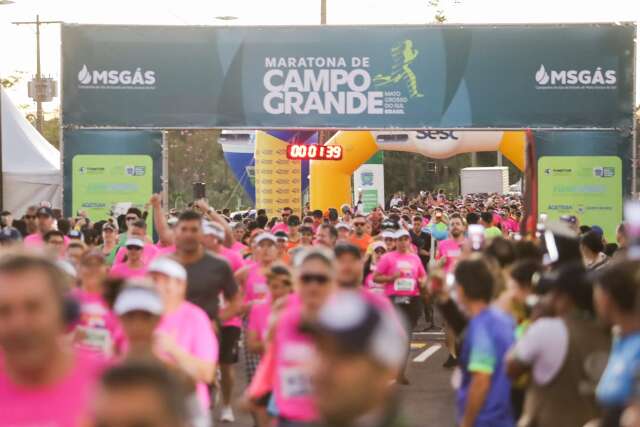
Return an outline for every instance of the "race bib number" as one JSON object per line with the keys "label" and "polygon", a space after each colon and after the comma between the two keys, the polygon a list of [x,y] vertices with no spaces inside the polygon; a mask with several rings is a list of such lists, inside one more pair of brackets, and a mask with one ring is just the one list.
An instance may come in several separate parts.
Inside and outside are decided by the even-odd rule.
{"label": "race bib number", "polygon": [[289,367],[281,369],[281,389],[284,397],[287,398],[303,397],[311,394],[311,382],[310,377],[306,374],[304,370],[298,367]]}
{"label": "race bib number", "polygon": [[397,292],[412,292],[414,291],[416,282],[415,279],[409,278],[399,278],[395,280],[394,285],[394,290]]}
{"label": "race bib number", "polygon": [[82,343],[87,346],[101,351],[106,354],[110,354],[111,350],[111,338],[110,333],[108,330],[100,328],[80,327],[78,328],[83,331],[85,335],[85,337]]}

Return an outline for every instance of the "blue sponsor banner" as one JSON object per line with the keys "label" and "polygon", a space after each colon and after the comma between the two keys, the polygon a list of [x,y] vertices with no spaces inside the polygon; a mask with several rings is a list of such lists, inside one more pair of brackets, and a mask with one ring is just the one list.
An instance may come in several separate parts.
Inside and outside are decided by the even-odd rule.
{"label": "blue sponsor banner", "polygon": [[62,34],[63,84],[63,126],[140,128],[205,127],[258,129],[379,128],[606,128],[629,129],[632,125],[636,25],[575,25],[495,26],[223,27],[190,27],[63,25]]}

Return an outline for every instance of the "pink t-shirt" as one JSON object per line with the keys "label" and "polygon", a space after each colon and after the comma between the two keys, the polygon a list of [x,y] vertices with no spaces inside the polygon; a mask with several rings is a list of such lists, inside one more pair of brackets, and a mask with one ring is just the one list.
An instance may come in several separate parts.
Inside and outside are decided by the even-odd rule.
{"label": "pink t-shirt", "polygon": [[244,261],[238,252],[223,246],[220,246],[219,250],[218,255],[227,260],[231,268],[234,273],[244,266]]}
{"label": "pink t-shirt", "polygon": [[310,338],[300,333],[299,328],[301,320],[301,304],[288,304],[281,316],[276,327],[274,346],[275,367],[274,390],[275,401],[281,417],[290,420],[304,422],[310,422],[317,421],[319,417],[316,405],[313,398],[311,383],[311,367],[315,354],[315,346]]}
{"label": "pink t-shirt", "polygon": [[4,362],[0,355],[0,426],[7,427],[77,427],[84,424],[88,419],[88,411],[94,388],[105,365],[105,361],[92,354],[76,351],[72,370],[54,384],[40,387],[27,387],[16,384],[8,377],[4,368]]}
{"label": "pink t-shirt", "polygon": [[[219,354],[219,347],[217,339],[213,331],[210,320],[205,312],[197,306],[185,300],[175,312],[165,314],[162,318],[156,330],[156,331],[165,333],[173,337],[177,343],[183,350],[196,357],[206,362],[217,363]],[[209,408],[210,400],[207,385],[201,382],[196,385],[197,395],[204,409]]]}
{"label": "pink t-shirt", "polygon": [[157,250],[156,255],[156,257],[172,254],[176,252],[176,245],[164,246],[160,246],[160,244],[156,244],[155,246]]}
{"label": "pink t-shirt", "polygon": [[117,278],[128,279],[145,276],[147,269],[146,265],[140,268],[133,269],[129,267],[126,263],[120,263],[118,264],[114,264],[111,268],[109,275]]}
{"label": "pink t-shirt", "polygon": [[289,228],[287,224],[280,222],[282,223],[278,223],[271,228],[271,233],[274,234],[279,231],[283,231],[287,233],[288,235],[289,229]]}
{"label": "pink t-shirt", "polygon": [[[24,238],[23,243],[25,247],[36,248],[40,248],[44,246],[44,242],[43,237],[40,233],[33,233]],[[64,246],[67,247],[70,241],[70,237],[64,236]]]}
{"label": "pink t-shirt", "polygon": [[387,295],[408,296],[419,296],[420,290],[418,280],[423,278],[427,275],[419,257],[413,253],[402,254],[396,251],[392,251],[382,256],[376,266],[376,272],[385,275],[393,275],[397,272],[401,272],[401,277],[385,285],[385,291]]}
{"label": "pink t-shirt", "polygon": [[457,260],[461,254],[461,245],[452,239],[447,239],[438,243],[438,249],[436,259],[439,259],[444,256],[446,260],[444,265],[444,269],[446,273],[451,273],[455,267]]}
{"label": "pink t-shirt", "polygon": [[519,232],[519,227],[520,229],[518,222],[514,219],[510,217],[508,217],[502,221],[502,225],[503,231],[516,233]]}
{"label": "pink t-shirt", "polygon": [[385,284],[374,282],[373,279],[374,273],[372,272],[367,275],[364,281],[364,288],[368,290],[373,293],[380,295],[385,295]]}
{"label": "pink t-shirt", "polygon": [[269,291],[266,278],[262,272],[261,265],[255,264],[251,266],[246,279],[244,293],[244,304],[251,304],[257,302],[262,302],[266,301],[269,295]]}
{"label": "pink t-shirt", "polygon": [[[158,248],[153,244],[149,243],[145,243],[143,250],[142,259],[144,264],[147,265],[158,255]],[[119,264],[125,262],[125,257],[127,253],[127,247],[121,247],[116,254],[113,264]],[[175,245],[174,250],[175,252]]]}
{"label": "pink t-shirt", "polygon": [[76,329],[81,331],[85,334],[85,338],[81,342],[76,342],[76,346],[81,349],[97,352],[107,357],[113,356],[116,350],[122,347],[124,335],[116,317],[110,309],[101,294],[88,292],[81,289],[75,289],[72,294],[80,304],[80,315],[79,320],[76,325]]}
{"label": "pink t-shirt", "polygon": [[241,254],[245,252],[247,248],[247,246],[238,241],[237,241],[231,246],[231,250],[235,251]]}
{"label": "pink t-shirt", "polygon": [[248,326],[248,330],[251,331],[256,332],[262,341],[265,341],[268,328],[269,317],[271,313],[271,302],[264,302],[262,303],[254,304],[251,308],[249,315]]}

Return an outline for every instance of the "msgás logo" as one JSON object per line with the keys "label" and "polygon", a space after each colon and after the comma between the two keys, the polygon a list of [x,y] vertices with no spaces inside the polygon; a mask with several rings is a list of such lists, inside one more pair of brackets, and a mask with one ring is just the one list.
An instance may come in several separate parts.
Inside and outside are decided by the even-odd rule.
{"label": "msg\u00e1s logo", "polygon": [[536,89],[616,89],[617,85],[617,75],[615,70],[598,67],[594,69],[571,69],[559,70],[547,69],[544,64],[541,64],[534,77],[537,84]]}
{"label": "msg\u00e1s logo", "polygon": [[85,63],[79,72],[77,76],[80,88],[103,89],[155,89],[155,85],[157,81],[155,71],[151,70],[143,70],[140,66],[133,70],[89,70]]}

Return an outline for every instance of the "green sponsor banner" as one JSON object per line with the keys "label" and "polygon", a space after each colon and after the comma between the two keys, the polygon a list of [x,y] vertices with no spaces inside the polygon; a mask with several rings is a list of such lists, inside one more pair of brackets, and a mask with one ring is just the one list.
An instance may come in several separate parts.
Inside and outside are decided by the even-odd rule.
{"label": "green sponsor banner", "polygon": [[562,25],[455,26],[193,27],[62,25],[63,97],[63,127],[140,127],[161,128],[208,127],[259,129],[292,128],[493,128],[632,128],[635,37],[636,24]]}
{"label": "green sponsor banner", "polygon": [[622,218],[622,178],[623,172],[621,159],[616,156],[545,156],[538,159],[539,205],[539,213],[547,214],[549,219],[556,220],[563,215],[574,215],[578,217],[581,225],[597,225],[603,228],[607,240],[615,242],[615,231]]}
{"label": "green sponsor banner", "polygon": [[74,212],[85,210],[90,218],[102,219],[107,218],[120,207],[133,206],[144,206],[148,201],[153,191],[153,159],[148,155],[75,155],[72,160],[72,208]]}
{"label": "green sponsor banner", "polygon": [[[162,133],[153,131],[97,130],[65,130],[63,134],[64,208],[66,216],[76,215],[79,210],[87,211],[89,218],[94,222],[108,218],[112,212],[117,215],[130,206],[143,210],[151,195],[161,191],[162,163]],[[153,231],[151,211],[147,219],[149,232]]]}

